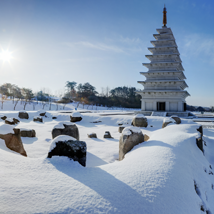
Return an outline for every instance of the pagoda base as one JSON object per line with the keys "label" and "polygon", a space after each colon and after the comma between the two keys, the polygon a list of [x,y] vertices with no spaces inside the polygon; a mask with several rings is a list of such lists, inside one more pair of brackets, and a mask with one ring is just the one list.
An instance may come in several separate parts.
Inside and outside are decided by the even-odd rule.
{"label": "pagoda base", "polygon": [[[169,116],[176,115],[179,117],[181,117],[185,118],[193,115],[188,114],[190,113],[188,112],[177,112],[165,111],[161,113],[166,113],[166,116],[171,117]],[[135,111],[135,114],[142,114],[146,116],[152,116],[152,114],[157,116],[160,115],[158,116],[163,116],[162,114],[158,114],[162,112],[160,111]]]}

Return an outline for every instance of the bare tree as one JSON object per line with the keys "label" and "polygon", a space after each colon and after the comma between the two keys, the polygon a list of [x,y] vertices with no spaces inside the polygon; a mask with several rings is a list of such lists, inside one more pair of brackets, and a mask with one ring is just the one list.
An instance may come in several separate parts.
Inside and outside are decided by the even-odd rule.
{"label": "bare tree", "polygon": [[1,85],[3,86],[0,86],[1,100],[1,104],[2,103],[1,109],[3,109],[3,105],[6,100],[7,100],[7,96],[8,92],[7,87],[5,85]]}
{"label": "bare tree", "polygon": [[13,90],[14,104],[14,110],[15,110],[18,103],[22,97],[21,89],[17,86],[14,85]]}
{"label": "bare tree", "polygon": [[33,97],[33,94],[31,89],[23,88],[22,87],[21,91],[24,98],[24,109],[22,110],[25,110],[26,106]]}

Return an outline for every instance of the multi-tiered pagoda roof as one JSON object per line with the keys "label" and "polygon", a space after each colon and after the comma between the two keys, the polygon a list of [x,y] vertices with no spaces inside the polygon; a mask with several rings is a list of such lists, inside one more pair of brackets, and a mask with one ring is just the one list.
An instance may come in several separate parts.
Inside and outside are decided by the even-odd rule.
{"label": "multi-tiered pagoda roof", "polygon": [[[183,72],[184,70],[176,42],[171,28],[166,27],[166,20],[164,26],[157,30],[158,34],[153,34],[155,40],[151,41],[151,44],[155,47],[149,47],[148,50],[153,54],[145,56],[150,60],[150,63],[142,63],[149,70],[146,72],[142,72],[140,73],[146,77],[146,81],[137,81],[144,86],[144,90],[137,92],[142,96],[142,100],[147,98],[147,102],[154,102],[155,98],[157,103],[159,98],[163,98],[158,101],[163,102],[166,97],[166,102],[170,102],[170,97],[172,102],[175,107],[177,101],[178,108],[172,107],[181,111],[185,109],[181,108],[181,102],[185,104],[185,98],[189,95],[188,91],[183,90],[188,87],[185,81],[186,78]],[[157,110],[154,103],[152,109],[153,110]],[[169,107],[170,103],[166,103]],[[170,107],[167,108],[170,112]],[[165,13],[166,15],[166,10],[164,7]],[[145,109],[146,111],[146,105],[144,105]]]}

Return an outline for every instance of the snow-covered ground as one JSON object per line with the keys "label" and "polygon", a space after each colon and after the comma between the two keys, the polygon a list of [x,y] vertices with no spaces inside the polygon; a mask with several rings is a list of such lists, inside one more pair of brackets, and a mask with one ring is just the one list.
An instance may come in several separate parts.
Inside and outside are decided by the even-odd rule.
{"label": "snow-covered ground", "polygon": [[[35,100],[34,102],[28,102],[25,108],[26,111],[34,111],[42,109],[50,111],[56,111],[61,110],[59,111],[66,110],[73,110],[77,108],[79,110],[86,110],[90,111],[101,110],[108,110],[113,111],[111,110],[122,111],[136,111],[136,110],[140,111],[140,109],[135,109],[112,107],[110,108],[101,106],[89,105],[83,105],[76,102],[65,104],[59,104],[52,102],[51,104],[46,102],[46,103],[38,101],[38,104]],[[0,111],[12,111],[14,110],[15,102],[14,102],[11,100],[6,100],[3,104],[3,109],[1,101],[0,102]],[[18,103],[15,108],[15,111],[19,111],[24,110],[24,105],[24,101],[18,101]]]}
{"label": "snow-covered ground", "polygon": [[[47,155],[52,141],[51,132],[54,126],[63,121],[69,122],[71,113],[61,113],[53,110],[47,113],[48,118],[43,117],[44,123],[33,122],[33,118],[39,114],[35,111],[28,111],[30,118],[22,121],[15,127],[36,130],[36,138],[21,138],[28,157],[22,156],[6,148],[4,141],[0,139],[0,213],[85,213],[114,213],[177,214],[189,214],[214,213],[214,177],[212,168],[214,167],[214,129],[204,129],[204,139],[206,143],[204,155],[198,148],[196,144],[196,138],[200,134],[195,130],[200,126],[191,120],[183,119],[181,125],[172,124],[162,129],[163,117],[147,117],[148,123],[148,128],[141,128],[142,132],[150,136],[150,140],[134,147],[132,151],[126,154],[124,160],[118,162],[119,146],[119,139],[121,135],[118,131],[118,124],[130,124],[134,115],[126,114],[127,112],[111,111],[95,111],[91,113],[81,113],[84,119],[76,124],[79,129],[81,141],[85,141],[87,145],[87,161],[85,167],[64,157],[54,157],[48,160]],[[10,118],[18,118],[18,111],[8,111],[0,113]],[[103,139],[105,131],[110,131],[113,139]],[[93,132],[97,134],[97,139],[86,137]],[[52,116],[58,117],[53,121]],[[5,123],[1,120],[0,125]]]}

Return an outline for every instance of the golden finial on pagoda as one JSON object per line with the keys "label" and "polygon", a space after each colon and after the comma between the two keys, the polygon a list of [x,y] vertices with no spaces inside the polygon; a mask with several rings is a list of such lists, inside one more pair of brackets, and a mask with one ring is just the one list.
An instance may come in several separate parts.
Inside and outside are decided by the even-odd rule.
{"label": "golden finial on pagoda", "polygon": [[166,8],[164,3],[163,16],[163,24],[165,27],[167,23],[166,12],[167,14]]}

